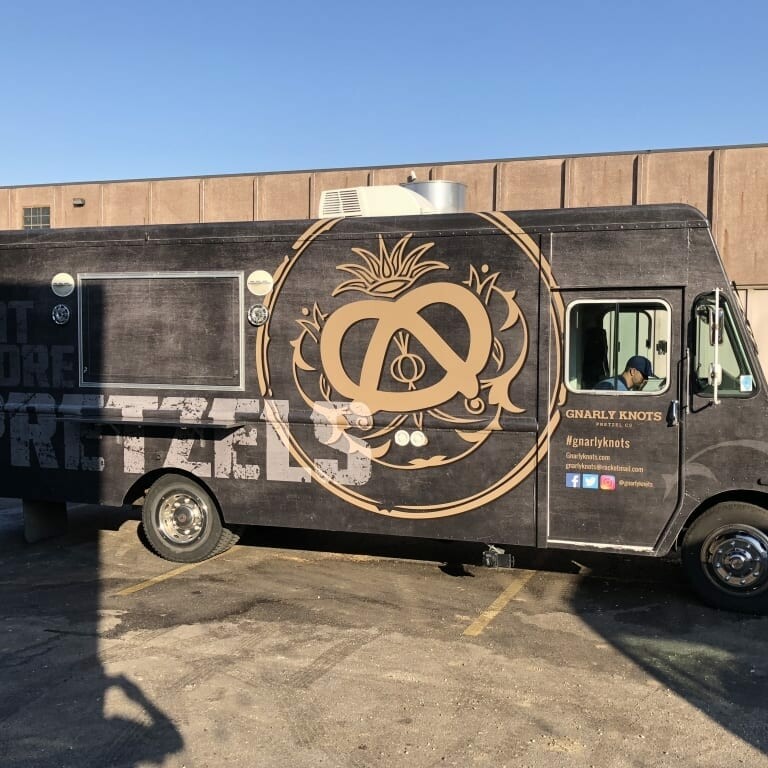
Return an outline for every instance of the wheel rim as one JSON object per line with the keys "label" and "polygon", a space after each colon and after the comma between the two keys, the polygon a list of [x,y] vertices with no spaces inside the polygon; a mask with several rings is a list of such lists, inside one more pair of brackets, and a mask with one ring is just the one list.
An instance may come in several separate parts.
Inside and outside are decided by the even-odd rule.
{"label": "wheel rim", "polygon": [[209,514],[208,506],[199,496],[186,492],[171,492],[163,497],[158,509],[158,530],[166,539],[174,544],[183,546],[192,544],[200,538],[207,525]]}
{"label": "wheel rim", "polygon": [[752,595],[768,587],[768,536],[761,531],[750,526],[731,526],[721,527],[709,535],[702,547],[701,553],[702,566],[710,580],[718,587],[732,594]]}

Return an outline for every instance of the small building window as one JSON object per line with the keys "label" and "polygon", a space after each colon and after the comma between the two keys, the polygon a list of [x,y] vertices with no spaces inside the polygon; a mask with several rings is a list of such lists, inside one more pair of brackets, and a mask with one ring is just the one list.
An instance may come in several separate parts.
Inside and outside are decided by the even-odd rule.
{"label": "small building window", "polygon": [[23,228],[28,230],[31,229],[45,229],[50,228],[50,206],[40,206],[38,207],[25,207],[23,210]]}

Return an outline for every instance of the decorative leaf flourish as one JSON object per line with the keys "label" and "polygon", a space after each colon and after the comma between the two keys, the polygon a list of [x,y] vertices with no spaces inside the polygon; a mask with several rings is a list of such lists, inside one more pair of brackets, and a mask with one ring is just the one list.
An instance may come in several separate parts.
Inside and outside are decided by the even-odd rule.
{"label": "decorative leaf flourish", "polygon": [[334,290],[333,296],[349,291],[358,291],[368,295],[377,297],[394,298],[412,286],[416,280],[431,271],[439,269],[448,269],[448,265],[438,261],[422,261],[422,257],[434,246],[435,242],[425,243],[406,253],[413,232],[398,240],[390,252],[382,235],[379,235],[379,253],[375,254],[363,248],[351,248],[352,252],[361,258],[364,264],[343,264],[336,268],[349,273],[353,278],[342,283]]}

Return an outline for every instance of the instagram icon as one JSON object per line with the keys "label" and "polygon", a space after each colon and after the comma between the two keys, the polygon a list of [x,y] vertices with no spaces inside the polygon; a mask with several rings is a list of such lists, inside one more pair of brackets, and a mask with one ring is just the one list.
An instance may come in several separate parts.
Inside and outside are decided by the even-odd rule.
{"label": "instagram icon", "polygon": [[616,489],[616,481],[615,476],[611,475],[600,475],[600,490],[605,490],[612,491]]}

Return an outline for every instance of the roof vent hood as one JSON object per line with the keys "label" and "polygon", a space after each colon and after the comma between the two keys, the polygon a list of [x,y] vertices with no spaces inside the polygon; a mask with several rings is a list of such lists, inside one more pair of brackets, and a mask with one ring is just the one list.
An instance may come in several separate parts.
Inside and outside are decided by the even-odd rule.
{"label": "roof vent hood", "polygon": [[415,181],[415,174],[409,174],[409,182],[398,185],[386,185],[367,187],[357,187],[323,191],[320,198],[319,218],[356,217],[402,215],[409,215],[462,212],[465,208],[466,186],[461,183],[445,181]]}
{"label": "roof vent hood", "polygon": [[428,181],[419,181],[415,179],[415,175],[411,174],[407,183],[401,185],[402,187],[418,194],[425,198],[432,204],[435,213],[458,213],[465,211],[466,184],[442,180]]}

